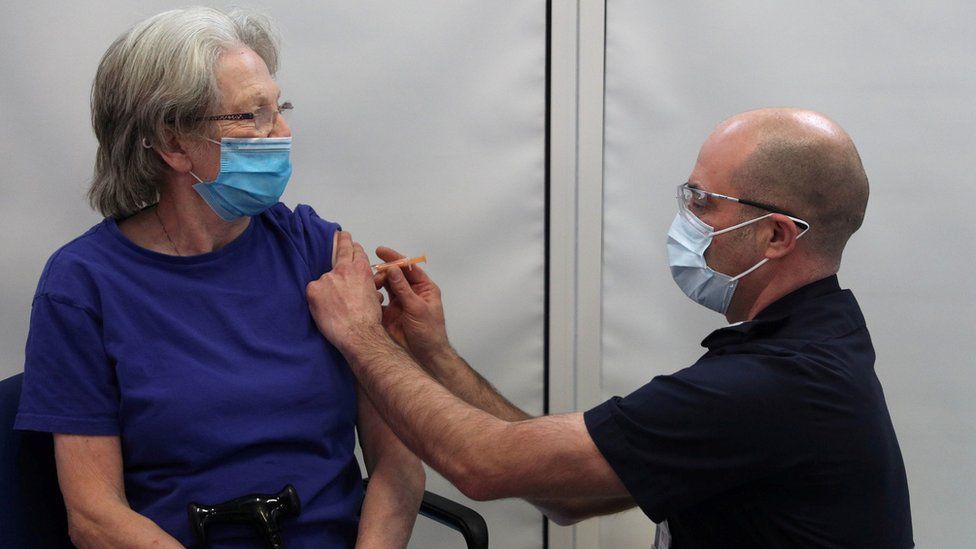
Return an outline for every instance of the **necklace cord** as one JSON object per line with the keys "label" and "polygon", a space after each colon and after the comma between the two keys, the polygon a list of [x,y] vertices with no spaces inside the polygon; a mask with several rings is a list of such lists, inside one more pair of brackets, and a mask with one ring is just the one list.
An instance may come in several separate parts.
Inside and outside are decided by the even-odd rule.
{"label": "necklace cord", "polygon": [[182,255],[175,243],[168,232],[158,212],[158,204],[154,209],[155,216],[163,232],[177,256],[182,257]]}

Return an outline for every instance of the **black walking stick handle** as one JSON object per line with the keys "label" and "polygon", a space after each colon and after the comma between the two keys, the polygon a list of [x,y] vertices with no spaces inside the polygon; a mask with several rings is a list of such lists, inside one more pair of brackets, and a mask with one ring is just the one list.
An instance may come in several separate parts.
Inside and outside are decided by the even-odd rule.
{"label": "black walking stick handle", "polygon": [[250,524],[255,527],[269,549],[285,549],[281,539],[279,521],[284,515],[299,516],[301,509],[300,500],[293,485],[289,484],[276,494],[252,494],[236,498],[223,503],[212,505],[205,505],[194,503],[188,504],[188,514],[191,528],[201,547],[206,547],[208,527],[213,524]]}

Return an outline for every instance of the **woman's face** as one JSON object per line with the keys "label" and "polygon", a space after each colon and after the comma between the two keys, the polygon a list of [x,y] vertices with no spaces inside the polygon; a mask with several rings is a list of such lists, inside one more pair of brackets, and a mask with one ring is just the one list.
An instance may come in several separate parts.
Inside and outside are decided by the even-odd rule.
{"label": "woman's face", "polygon": [[[212,115],[253,112],[260,108],[277,109],[280,98],[280,89],[272,78],[264,61],[251,49],[243,46],[227,50],[217,62],[216,77],[221,99],[220,108]],[[215,132],[208,137],[218,141],[223,137],[291,137],[290,127],[282,116],[277,114],[272,130],[259,133],[251,120],[213,122]],[[214,180],[219,173],[220,146],[200,138],[200,145],[190,152],[194,173],[204,181]]]}

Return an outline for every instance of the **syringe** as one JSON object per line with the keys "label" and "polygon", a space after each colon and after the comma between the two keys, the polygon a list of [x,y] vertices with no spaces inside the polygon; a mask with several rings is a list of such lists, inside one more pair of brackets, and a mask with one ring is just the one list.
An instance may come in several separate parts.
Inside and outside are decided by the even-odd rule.
{"label": "syringe", "polygon": [[379,272],[396,267],[400,267],[407,266],[410,270],[414,264],[421,263],[426,263],[427,259],[425,254],[420,256],[409,258],[403,258],[389,262],[372,265],[371,268]]}

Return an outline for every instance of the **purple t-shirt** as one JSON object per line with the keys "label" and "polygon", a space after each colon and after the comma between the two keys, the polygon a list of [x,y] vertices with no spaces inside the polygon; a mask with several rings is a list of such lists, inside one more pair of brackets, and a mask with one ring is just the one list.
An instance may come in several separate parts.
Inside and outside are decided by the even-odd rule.
{"label": "purple t-shirt", "polygon": [[[302,503],[301,517],[282,520],[284,541],[289,548],[353,546],[362,498],[360,471],[354,454],[356,411],[355,380],[339,352],[320,335],[308,310],[305,285],[331,268],[332,244],[337,225],[320,219],[310,207],[301,205],[293,212],[280,203],[252,220],[243,234],[216,252],[189,257],[166,256],[137,246],[122,235],[115,221],[108,218],[56,252],[46,264],[33,301],[22,395],[16,429],[121,437],[126,494],[131,507],[186,544],[194,543],[186,513],[187,503],[213,504],[251,493],[277,493],[286,483],[294,484]],[[263,546],[249,526],[216,526],[210,530],[211,546]]]}

